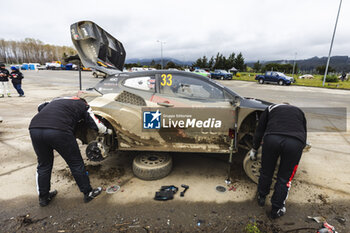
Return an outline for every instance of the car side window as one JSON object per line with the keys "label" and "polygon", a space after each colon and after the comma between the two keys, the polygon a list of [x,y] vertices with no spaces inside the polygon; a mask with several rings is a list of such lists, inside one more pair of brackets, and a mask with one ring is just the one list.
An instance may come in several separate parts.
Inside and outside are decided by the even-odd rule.
{"label": "car side window", "polygon": [[220,99],[221,100],[225,99],[223,91],[219,88],[215,86],[208,82],[206,82],[198,78],[187,76],[166,74],[161,75],[159,81],[160,93],[166,95],[181,98],[198,99],[203,100],[212,101]]}
{"label": "car side window", "polygon": [[122,85],[126,87],[133,88],[140,90],[154,92],[155,88],[155,79],[154,77],[146,76],[144,77],[137,77],[129,78],[123,81]]}

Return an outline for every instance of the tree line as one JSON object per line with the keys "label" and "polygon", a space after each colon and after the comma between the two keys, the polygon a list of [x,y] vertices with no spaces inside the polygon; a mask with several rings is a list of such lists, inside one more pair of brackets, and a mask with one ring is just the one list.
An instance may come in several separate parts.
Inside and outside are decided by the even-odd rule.
{"label": "tree line", "polygon": [[[253,71],[256,72],[261,72],[263,73],[267,71],[277,71],[285,73],[289,73],[289,74],[293,73],[293,64],[289,64],[269,63],[264,65],[259,62],[261,61],[257,61],[257,62],[253,64]],[[324,74],[325,72],[326,66],[324,65],[320,65],[322,66],[317,66],[315,70],[317,74]],[[301,71],[300,70],[297,63],[296,62],[294,69],[294,73],[298,73]],[[328,73],[333,73],[336,71],[333,67],[329,66],[328,69]]]}
{"label": "tree line", "polygon": [[0,61],[9,64],[34,63],[46,64],[46,62],[57,61],[62,61],[67,57],[73,55],[77,53],[75,49],[71,47],[67,46],[58,46],[54,45],[46,44],[41,41],[37,39],[30,38],[26,38],[22,41],[8,40],[0,39]]}
{"label": "tree line", "polygon": [[196,62],[192,64],[193,67],[197,67],[211,70],[220,69],[228,70],[234,67],[240,71],[245,71],[247,67],[247,65],[245,64],[243,55],[240,53],[236,56],[237,55],[233,52],[226,58],[223,54],[217,53],[215,59],[213,55],[209,60],[206,56],[197,59]]}

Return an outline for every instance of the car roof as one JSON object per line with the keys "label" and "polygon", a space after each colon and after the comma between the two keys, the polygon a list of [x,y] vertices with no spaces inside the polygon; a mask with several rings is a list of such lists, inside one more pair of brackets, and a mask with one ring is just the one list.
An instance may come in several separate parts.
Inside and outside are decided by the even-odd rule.
{"label": "car roof", "polygon": [[234,95],[240,96],[239,94],[226,87],[215,81],[211,79],[203,77],[204,76],[191,72],[182,71],[168,70],[151,70],[149,71],[129,72],[120,72],[114,75],[110,75],[105,78],[106,79],[101,80],[101,82],[107,81],[111,79],[116,77],[124,79],[135,77],[148,76],[153,76],[159,74],[159,75],[164,74],[168,74],[189,76],[195,78],[199,79],[212,84],[216,86],[220,87],[224,89],[228,92]]}

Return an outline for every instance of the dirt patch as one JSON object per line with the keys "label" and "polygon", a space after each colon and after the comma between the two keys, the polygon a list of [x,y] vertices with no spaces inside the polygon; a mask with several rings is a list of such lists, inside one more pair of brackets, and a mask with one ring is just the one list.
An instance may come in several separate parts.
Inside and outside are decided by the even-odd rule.
{"label": "dirt patch", "polygon": [[31,214],[24,214],[26,215],[22,215],[15,217],[11,217],[10,219],[6,219],[3,223],[3,225],[5,225],[12,231],[18,231],[22,228],[26,228],[31,225],[33,224],[35,225],[40,222],[46,219],[48,217],[40,218],[34,218],[29,215]]}
{"label": "dirt patch", "polygon": [[[105,168],[100,164],[96,164],[98,165],[87,165],[86,168],[87,174],[91,177],[89,178],[94,178],[101,179],[108,182],[116,179],[119,178],[125,174],[125,171],[123,167],[115,167]],[[59,177],[63,179],[70,181],[68,182],[74,181],[74,179],[69,168],[67,166],[66,168],[58,170],[57,172]]]}
{"label": "dirt patch", "polygon": [[327,194],[320,194],[316,197],[323,203],[321,204],[327,205],[325,204],[329,204],[329,199],[328,201],[329,197]]}

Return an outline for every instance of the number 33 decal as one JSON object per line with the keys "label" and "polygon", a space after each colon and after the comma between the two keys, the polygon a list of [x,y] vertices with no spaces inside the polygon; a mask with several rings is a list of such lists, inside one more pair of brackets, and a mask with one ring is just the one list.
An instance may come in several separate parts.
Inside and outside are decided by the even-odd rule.
{"label": "number 33 decal", "polygon": [[171,74],[167,74],[166,76],[166,74],[162,74],[161,77],[162,80],[160,84],[163,86],[171,86],[172,84],[172,76]]}

